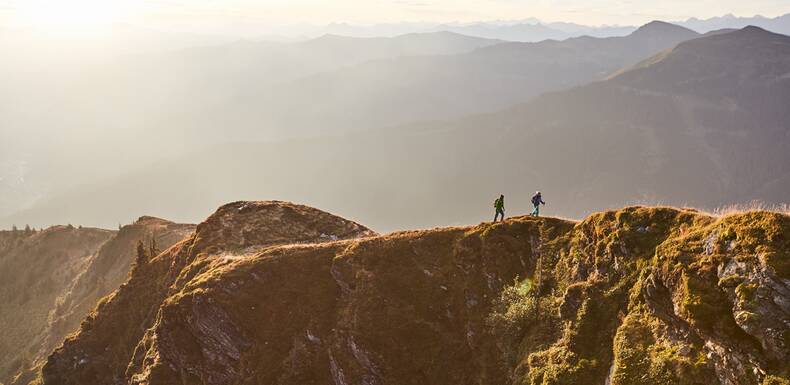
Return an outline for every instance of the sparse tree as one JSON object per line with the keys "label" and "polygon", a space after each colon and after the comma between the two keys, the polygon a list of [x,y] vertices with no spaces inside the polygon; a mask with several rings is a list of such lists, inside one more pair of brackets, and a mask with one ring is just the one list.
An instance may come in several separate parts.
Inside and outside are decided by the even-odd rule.
{"label": "sparse tree", "polygon": [[148,258],[147,252],[145,248],[145,246],[142,240],[138,240],[137,247],[136,261],[136,265],[140,265],[145,264]]}
{"label": "sparse tree", "polygon": [[156,242],[156,236],[152,235],[149,248],[149,254],[152,258],[158,255],[159,253]]}
{"label": "sparse tree", "polygon": [[17,231],[18,233],[18,229],[16,225],[12,225],[12,232],[16,233]]}

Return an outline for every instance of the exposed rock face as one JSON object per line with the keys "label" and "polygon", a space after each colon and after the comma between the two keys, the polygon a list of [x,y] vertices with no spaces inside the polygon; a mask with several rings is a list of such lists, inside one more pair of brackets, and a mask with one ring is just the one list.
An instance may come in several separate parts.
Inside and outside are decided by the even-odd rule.
{"label": "exposed rock face", "polygon": [[[311,208],[282,202],[236,202],[222,207],[198,227],[193,235],[146,263],[136,266],[129,281],[99,305],[95,312],[84,322],[78,335],[66,341],[49,359],[43,370],[44,383],[104,384],[127,383],[127,377],[138,376],[132,370],[146,364],[145,372],[158,373],[165,369],[151,362],[155,357],[147,354],[152,344],[161,342],[153,332],[164,320],[167,304],[179,298],[187,288],[211,278],[213,272],[266,248],[295,243],[312,243],[371,236],[375,233],[360,225]],[[183,327],[174,325],[172,336],[179,337],[191,327],[196,328],[196,339],[202,335],[230,350],[212,358],[220,364],[227,364],[226,353],[233,357],[234,326],[220,308],[207,306],[188,316],[189,320]],[[211,304],[214,300],[206,298],[196,300],[201,304]],[[186,376],[195,370],[184,365],[183,372]],[[293,284],[300,285],[304,283],[292,275]],[[219,324],[224,325],[221,332],[215,326]]]}
{"label": "exposed rock face", "polygon": [[197,228],[195,235],[134,270],[130,281],[99,307],[79,332],[51,356],[44,368],[44,384],[507,384],[767,384],[788,383],[790,316],[787,291],[790,286],[790,216],[756,211],[717,219],[694,211],[635,207],[594,215],[579,223],[547,218],[516,218],[503,223],[375,236],[366,228],[313,209],[278,202],[238,203],[225,206]]}

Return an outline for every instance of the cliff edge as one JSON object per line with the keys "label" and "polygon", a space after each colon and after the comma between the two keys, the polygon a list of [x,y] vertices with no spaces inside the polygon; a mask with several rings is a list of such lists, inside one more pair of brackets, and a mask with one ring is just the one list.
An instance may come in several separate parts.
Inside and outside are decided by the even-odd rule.
{"label": "cliff edge", "polygon": [[397,233],[380,236],[357,224],[308,207],[279,202],[239,202],[224,206],[197,228],[195,234],[135,269],[129,281],[103,303],[44,365],[42,381],[46,384],[425,384],[787,384],[790,350],[790,216],[757,211],[717,218],[692,210],[634,207],[596,214],[578,223],[550,218],[517,217],[502,223]]}

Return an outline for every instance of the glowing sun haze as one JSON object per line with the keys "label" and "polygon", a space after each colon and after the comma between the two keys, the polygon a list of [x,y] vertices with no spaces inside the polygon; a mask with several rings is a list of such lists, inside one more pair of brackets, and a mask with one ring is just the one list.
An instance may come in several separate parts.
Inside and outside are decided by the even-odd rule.
{"label": "glowing sun haze", "polygon": [[105,0],[26,0],[8,2],[3,9],[9,14],[6,18],[7,22],[13,26],[25,27],[38,30],[50,30],[60,32],[66,31],[81,32],[88,32],[106,26],[131,15],[133,3],[129,1]]}
{"label": "glowing sun haze", "polygon": [[314,24],[345,22],[361,24],[399,22],[460,22],[536,18],[546,21],[564,21],[595,25],[605,24],[636,25],[655,19],[678,20],[692,17],[705,18],[730,13],[740,16],[776,16],[790,12],[790,0],[650,0],[393,0],[137,0],[0,0],[0,26],[32,29],[57,33],[73,32],[78,33],[99,31],[115,23],[128,23],[148,27],[195,32],[242,34],[265,30],[267,26],[309,23]]}

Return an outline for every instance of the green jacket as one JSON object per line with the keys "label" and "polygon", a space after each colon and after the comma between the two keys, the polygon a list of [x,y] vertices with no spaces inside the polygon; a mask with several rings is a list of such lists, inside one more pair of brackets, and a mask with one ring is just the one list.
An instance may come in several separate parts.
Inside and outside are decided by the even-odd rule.
{"label": "green jacket", "polygon": [[502,198],[497,198],[494,203],[495,210],[502,211],[504,210],[504,199]]}

